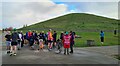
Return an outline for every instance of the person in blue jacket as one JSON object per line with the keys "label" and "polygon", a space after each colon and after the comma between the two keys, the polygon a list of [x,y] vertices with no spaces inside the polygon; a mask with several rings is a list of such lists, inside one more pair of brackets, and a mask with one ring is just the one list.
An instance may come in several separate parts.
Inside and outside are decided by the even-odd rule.
{"label": "person in blue jacket", "polygon": [[100,33],[101,44],[103,44],[104,40],[104,32],[102,30]]}

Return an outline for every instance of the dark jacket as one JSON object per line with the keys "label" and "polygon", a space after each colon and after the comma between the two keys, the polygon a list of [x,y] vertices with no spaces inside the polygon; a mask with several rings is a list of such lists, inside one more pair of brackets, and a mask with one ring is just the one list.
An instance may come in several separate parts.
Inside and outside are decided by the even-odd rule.
{"label": "dark jacket", "polygon": [[17,42],[19,38],[19,36],[17,32],[13,32],[15,33],[12,33],[11,37],[13,42]]}
{"label": "dark jacket", "polygon": [[6,41],[11,41],[11,35],[7,35],[9,34],[5,35]]}

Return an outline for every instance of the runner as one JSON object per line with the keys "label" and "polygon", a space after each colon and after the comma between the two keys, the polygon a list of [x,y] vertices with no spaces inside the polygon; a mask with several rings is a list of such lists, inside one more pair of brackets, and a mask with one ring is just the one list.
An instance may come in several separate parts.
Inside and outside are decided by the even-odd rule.
{"label": "runner", "polygon": [[17,45],[19,36],[16,30],[15,30],[13,34],[12,32],[11,39],[12,37],[11,48],[10,56],[14,55],[15,56],[16,56],[17,50]]}
{"label": "runner", "polygon": [[6,40],[6,45],[7,49],[6,47],[7,51],[7,55],[8,54],[10,53],[11,41],[11,37],[10,32],[9,30],[5,36]]}
{"label": "runner", "polygon": [[[72,37],[68,34],[68,32],[66,32],[66,35],[64,36],[64,53],[66,55],[66,53],[69,55],[69,48],[70,48],[70,38]],[[67,52],[66,52],[67,51]]]}

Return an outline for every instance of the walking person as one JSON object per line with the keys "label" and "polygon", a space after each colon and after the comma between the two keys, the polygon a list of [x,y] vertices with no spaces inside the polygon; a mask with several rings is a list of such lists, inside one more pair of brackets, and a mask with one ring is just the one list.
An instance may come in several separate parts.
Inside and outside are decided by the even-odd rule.
{"label": "walking person", "polygon": [[11,45],[11,49],[10,56],[12,56],[12,55],[16,56],[17,52],[17,48],[18,40],[19,36],[16,30],[12,33],[11,37],[12,39]]}
{"label": "walking person", "polygon": [[64,52],[65,56],[67,52],[68,56],[69,54],[70,43],[70,39],[71,37],[68,33],[67,31],[65,36],[64,34]]}
{"label": "walking person", "polygon": [[100,33],[101,44],[103,44],[104,40],[104,32],[102,30]]}
{"label": "walking person", "polygon": [[5,36],[6,40],[6,44],[7,54],[11,53],[10,52],[11,44],[11,35],[9,30]]}
{"label": "walking person", "polygon": [[74,43],[75,34],[74,36],[75,32],[74,34],[71,30],[70,33],[70,37],[71,35],[70,42],[70,51],[71,49],[70,53],[73,53],[73,49]]}

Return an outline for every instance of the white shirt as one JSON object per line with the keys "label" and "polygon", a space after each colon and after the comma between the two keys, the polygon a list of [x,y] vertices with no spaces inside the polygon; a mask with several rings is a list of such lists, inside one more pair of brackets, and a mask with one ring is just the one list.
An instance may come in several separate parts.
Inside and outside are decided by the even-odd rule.
{"label": "white shirt", "polygon": [[19,34],[19,37],[22,41],[22,34]]}

